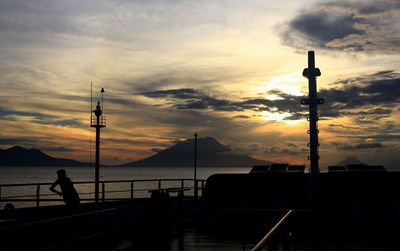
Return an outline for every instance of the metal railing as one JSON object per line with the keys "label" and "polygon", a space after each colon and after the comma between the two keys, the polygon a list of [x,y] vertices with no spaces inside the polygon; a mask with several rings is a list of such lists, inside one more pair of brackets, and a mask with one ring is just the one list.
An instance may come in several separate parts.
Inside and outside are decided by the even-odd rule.
{"label": "metal railing", "polygon": [[279,221],[265,236],[261,239],[251,251],[260,251],[265,246],[267,242],[270,238],[275,232],[288,218],[294,211],[293,210],[289,210]]}
{"label": "metal railing", "polygon": [[[110,180],[100,181],[100,201],[102,202],[120,200],[125,200],[137,198],[145,198],[144,194],[151,195],[147,193],[150,190],[155,188],[160,189],[171,187],[172,184],[174,188],[190,188],[193,192],[193,196],[196,194],[194,190],[196,186],[198,188],[197,194],[201,195],[205,184],[205,180],[199,179],[195,181],[194,179],[145,179],[141,180]],[[53,183],[25,183],[23,184],[0,184],[0,206],[5,202],[33,202],[37,208],[40,206],[42,202],[59,202],[64,201],[60,198],[55,198],[57,195],[53,193],[43,193],[41,189],[46,188],[46,192]],[[77,189],[82,201],[89,202],[94,202],[94,191],[79,191],[79,185],[94,185],[94,181],[79,181],[74,183],[75,188]],[[35,194],[24,194],[17,190],[24,190],[21,188],[25,188],[35,192]],[[119,185],[119,189],[115,190],[107,190],[107,188],[115,184]],[[10,188],[14,190],[12,195],[5,195],[5,190]],[[124,197],[108,196],[106,195],[116,194],[118,193],[123,193]],[[139,192],[142,195],[136,196]],[[128,185],[125,187],[120,187],[123,185]]]}

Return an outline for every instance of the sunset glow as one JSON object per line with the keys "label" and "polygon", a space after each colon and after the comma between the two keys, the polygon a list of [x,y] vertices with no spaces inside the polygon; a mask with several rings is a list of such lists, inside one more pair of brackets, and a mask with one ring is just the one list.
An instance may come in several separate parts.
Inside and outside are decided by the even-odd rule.
{"label": "sunset glow", "polygon": [[[0,146],[3,149],[17,145],[38,148],[53,156],[87,161],[93,158],[93,128],[89,127],[90,109],[90,90],[92,81],[94,102],[98,101],[100,88],[104,88],[104,111],[107,118],[107,127],[102,130],[102,164],[119,164],[147,157],[197,133],[202,137],[213,137],[233,148],[260,159],[298,164],[308,164],[307,107],[300,105],[300,100],[308,95],[308,83],[301,73],[307,66],[307,50],[316,52],[316,65],[323,74],[317,79],[318,93],[327,102],[319,107],[320,152],[322,166],[335,164],[348,156],[354,156],[368,164],[381,164],[396,170],[400,161],[400,75],[399,64],[400,10],[395,1],[315,1],[288,1],[114,1],[102,0],[93,2],[70,0],[55,3],[49,0],[21,1],[3,0],[0,12],[1,59]],[[375,8],[379,2],[384,8]]]}

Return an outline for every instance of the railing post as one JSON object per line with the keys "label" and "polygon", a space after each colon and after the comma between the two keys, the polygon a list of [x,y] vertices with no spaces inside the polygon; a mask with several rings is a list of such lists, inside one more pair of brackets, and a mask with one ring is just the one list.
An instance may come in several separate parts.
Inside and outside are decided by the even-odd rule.
{"label": "railing post", "polygon": [[194,195],[195,199],[198,199],[198,181],[196,178],[194,181],[194,186],[195,184],[194,189]]}
{"label": "railing post", "polygon": [[184,181],[185,180],[181,179],[181,188],[184,188]]}
{"label": "railing post", "polygon": [[40,205],[40,184],[37,184],[36,193],[36,207],[39,207]]}
{"label": "railing post", "polygon": [[159,178],[158,183],[158,189],[161,189],[161,180]]}
{"label": "railing post", "polygon": [[1,206],[2,198],[2,187],[0,184],[0,209],[2,205]]}
{"label": "railing post", "polygon": [[106,183],[102,182],[102,201],[104,204],[105,200],[105,184]]}
{"label": "railing post", "polygon": [[202,180],[201,183],[201,193],[203,197],[204,186],[205,180]]}
{"label": "railing post", "polygon": [[134,183],[135,182],[131,181],[131,192],[130,190],[131,195],[131,199],[135,198],[134,197]]}

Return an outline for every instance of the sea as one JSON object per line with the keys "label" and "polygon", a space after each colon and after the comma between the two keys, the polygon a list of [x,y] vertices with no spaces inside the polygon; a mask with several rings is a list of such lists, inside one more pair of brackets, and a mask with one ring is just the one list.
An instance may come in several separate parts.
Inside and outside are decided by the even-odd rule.
{"label": "sea", "polygon": [[[37,189],[39,189],[41,199],[61,199],[57,195],[49,191],[49,184],[37,186],[37,183],[53,183],[57,178],[56,172],[60,167],[0,167],[0,199],[17,200],[35,199],[37,194]],[[161,181],[161,187],[180,187],[182,184],[179,179],[194,179],[194,167],[181,167],[177,168],[165,167],[100,167],[100,181],[139,180],[134,182],[134,198],[145,198],[150,196],[149,190],[159,187],[159,181],[138,181],[141,180],[178,179],[171,181]],[[131,182],[119,182],[117,183],[106,183],[104,187],[105,190],[104,199],[129,198],[131,195]],[[93,182],[95,174],[95,167],[62,167],[67,172],[67,176],[74,182]],[[196,170],[197,178],[206,180],[209,176],[219,173],[248,173],[251,167],[237,167],[233,168],[217,167],[198,167]],[[94,199],[94,184],[87,183],[74,185],[79,194],[81,199]],[[27,207],[36,206],[35,202],[19,201],[11,201],[15,207]],[[49,205],[62,204],[62,201],[49,201],[45,202],[41,202],[39,206]],[[184,181],[184,187],[194,187],[193,181]],[[23,186],[7,186],[10,184],[32,184]],[[7,202],[0,202],[0,208],[4,207]],[[99,187],[101,193],[103,187]],[[187,194],[193,193],[193,189]]]}

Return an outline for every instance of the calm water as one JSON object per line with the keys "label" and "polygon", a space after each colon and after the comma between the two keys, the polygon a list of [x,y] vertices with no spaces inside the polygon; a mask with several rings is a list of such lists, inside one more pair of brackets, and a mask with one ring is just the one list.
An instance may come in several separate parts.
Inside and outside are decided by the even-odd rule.
{"label": "calm water", "polygon": [[[184,178],[193,178],[193,168],[169,168],[164,167],[160,168],[147,167],[143,168],[137,167],[102,167],[100,170],[100,180],[114,180],[137,179]],[[56,167],[0,167],[0,184],[4,184],[49,182],[53,182],[56,178],[56,171],[60,168]],[[74,181],[87,181],[94,180],[95,167],[62,167],[67,171],[67,175]],[[197,177],[200,179],[207,179],[210,175],[218,173],[246,173],[250,171],[251,167],[239,168],[231,168],[211,167],[209,168],[204,167],[200,168],[197,168]]]}
{"label": "calm water", "polygon": [[[179,179],[185,178],[192,179],[194,174],[193,168],[164,168],[114,167],[102,167],[100,171],[100,180],[131,180],[176,178]],[[56,167],[0,167],[0,184],[48,183],[56,181],[56,171],[60,168]],[[94,167],[63,167],[73,182],[86,181],[93,181],[95,172]],[[36,193],[37,186],[22,187],[3,187],[1,190],[1,197],[26,196],[28,197],[17,197],[22,199],[33,198]],[[110,184],[106,184],[106,198],[125,198],[130,196],[130,183],[115,183]],[[210,175],[218,173],[248,173],[251,167],[241,168],[203,168],[197,168],[197,179],[207,179]],[[148,189],[156,188],[159,182],[138,182],[134,184],[134,197],[149,197]],[[93,199],[94,188],[94,184],[74,184],[81,198],[88,199]],[[52,199],[59,199],[59,197],[48,190],[48,186],[40,186],[41,198]],[[162,187],[175,187],[181,185],[179,181],[162,182]],[[31,202],[12,202],[16,207],[26,207],[35,205]],[[59,202],[43,202],[41,205],[59,204]],[[193,182],[186,181],[184,186],[188,187],[193,186]],[[4,207],[4,203],[1,203],[0,207]]]}

